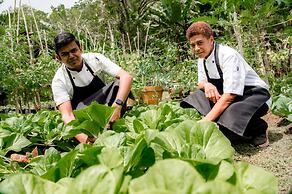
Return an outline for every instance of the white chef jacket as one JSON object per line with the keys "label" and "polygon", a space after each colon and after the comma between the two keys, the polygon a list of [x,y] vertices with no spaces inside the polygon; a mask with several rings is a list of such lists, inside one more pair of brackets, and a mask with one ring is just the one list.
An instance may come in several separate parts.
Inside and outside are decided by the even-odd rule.
{"label": "white chef jacket", "polygon": [[[52,87],[53,97],[55,102],[57,106],[63,103],[72,99],[73,95],[73,87],[68,74],[67,69],[69,70],[74,82],[76,86],[81,87],[89,85],[93,79],[93,76],[86,66],[84,64],[80,72],[70,70],[66,67],[64,63],[57,71],[52,81]],[[94,73],[96,75],[104,82],[104,74],[106,73],[111,75],[115,77],[122,68],[103,55],[98,53],[86,53],[82,55],[83,60],[87,63]]]}

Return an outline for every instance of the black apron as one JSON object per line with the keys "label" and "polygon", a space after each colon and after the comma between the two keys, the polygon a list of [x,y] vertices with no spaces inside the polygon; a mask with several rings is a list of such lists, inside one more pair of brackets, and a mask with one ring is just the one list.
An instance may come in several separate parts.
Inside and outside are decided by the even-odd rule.
{"label": "black apron", "polygon": [[99,103],[100,104],[106,104],[110,106],[114,103],[119,87],[119,80],[114,81],[109,84],[105,85],[101,79],[96,75],[95,76],[93,71],[88,64],[84,61],[85,66],[86,66],[88,71],[93,75],[93,78],[90,84],[86,86],[80,87],[75,85],[73,78],[69,70],[67,69],[66,69],[73,87],[73,96],[71,100],[72,110],[79,109],[89,106],[91,102],[95,101]]}
{"label": "black apron", "polygon": [[[223,113],[219,116],[215,122],[241,136],[243,135],[249,123],[253,116],[267,101],[270,97],[269,92],[264,88],[256,86],[245,86],[244,91],[242,96],[237,96],[230,106],[228,106]],[[184,99],[182,101],[180,105],[184,108],[194,108],[198,110],[202,115],[206,116],[211,110],[214,105],[214,103],[206,98],[205,94],[203,90],[198,90],[193,93]],[[218,52],[219,44],[215,43],[214,53],[216,66],[220,77],[219,79],[210,79],[206,66],[204,59],[204,68],[207,78],[208,82],[209,82],[216,86],[218,91],[222,96],[223,92],[223,85],[224,81],[223,78],[223,74],[219,64]]]}

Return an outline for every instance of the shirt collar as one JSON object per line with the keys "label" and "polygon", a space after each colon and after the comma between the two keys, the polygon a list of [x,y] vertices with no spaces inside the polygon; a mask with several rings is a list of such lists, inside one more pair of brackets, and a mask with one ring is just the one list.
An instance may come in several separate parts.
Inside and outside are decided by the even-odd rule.
{"label": "shirt collar", "polygon": [[214,61],[214,57],[215,53],[214,55],[215,50],[215,46],[216,46],[214,41],[213,45],[213,49],[211,53],[207,58],[206,60],[205,58],[206,62]]}

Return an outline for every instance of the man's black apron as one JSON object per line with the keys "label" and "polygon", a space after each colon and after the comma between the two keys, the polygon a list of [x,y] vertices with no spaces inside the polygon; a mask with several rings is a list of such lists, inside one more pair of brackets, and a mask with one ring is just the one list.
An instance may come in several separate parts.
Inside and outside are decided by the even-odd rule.
{"label": "man's black apron", "polygon": [[[232,104],[228,106],[222,114],[218,118],[215,122],[241,136],[243,136],[249,122],[253,116],[261,107],[265,105],[270,96],[269,92],[264,88],[255,86],[245,86],[244,89],[243,96],[237,96]],[[184,108],[194,108],[198,110],[202,115],[206,116],[211,110],[214,105],[214,103],[208,100],[205,95],[204,91],[198,90],[193,93],[187,97],[183,99],[180,105]],[[220,78],[218,79],[211,79],[208,73],[205,60],[204,61],[204,68],[207,78],[208,82],[209,82],[216,86],[218,91],[222,96],[223,92],[223,73],[221,69],[219,64],[218,51],[219,46],[216,42],[214,51],[215,57],[215,61],[216,65]]]}
{"label": "man's black apron", "polygon": [[105,85],[101,79],[96,75],[95,76],[93,71],[88,64],[84,61],[85,66],[86,66],[88,71],[93,75],[93,78],[90,84],[86,86],[82,87],[76,86],[73,80],[73,78],[69,70],[67,69],[66,69],[73,87],[73,96],[71,100],[72,110],[84,108],[86,106],[90,105],[91,102],[95,101],[99,103],[100,104],[106,104],[110,106],[114,103],[119,87],[119,80],[114,81],[109,84]]}

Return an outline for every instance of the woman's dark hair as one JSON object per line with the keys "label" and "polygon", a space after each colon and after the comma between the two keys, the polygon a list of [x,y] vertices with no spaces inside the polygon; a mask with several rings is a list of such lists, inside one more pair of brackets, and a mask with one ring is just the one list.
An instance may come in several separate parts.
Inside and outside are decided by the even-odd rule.
{"label": "woman's dark hair", "polygon": [[56,36],[54,40],[55,46],[55,51],[57,55],[59,51],[62,47],[63,47],[74,41],[75,41],[79,48],[80,48],[80,44],[78,40],[76,39],[74,35],[68,32],[62,32]]}

